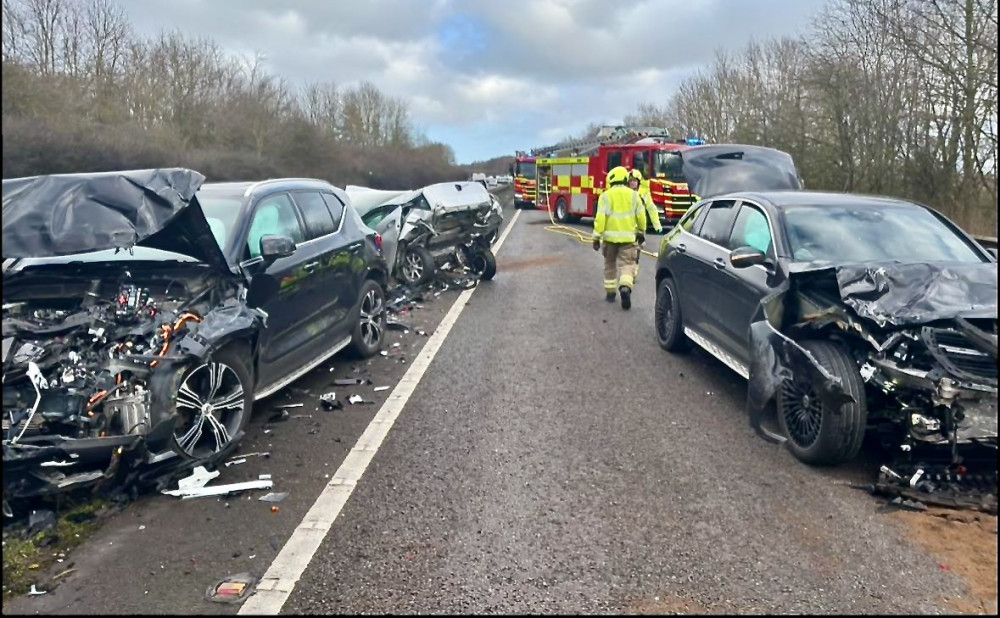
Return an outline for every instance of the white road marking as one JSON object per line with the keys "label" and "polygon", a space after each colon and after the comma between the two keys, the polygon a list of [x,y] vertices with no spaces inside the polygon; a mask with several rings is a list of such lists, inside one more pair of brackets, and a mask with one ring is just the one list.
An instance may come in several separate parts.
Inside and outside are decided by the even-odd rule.
{"label": "white road marking", "polygon": [[[239,611],[241,615],[278,615],[309,563],[350,497],[356,485],[434,358],[477,286],[461,293],[410,367],[367,427],[332,478],[311,507],[257,585],[255,593],[245,601]],[[521,211],[516,210],[508,225],[493,247],[494,254],[498,251],[513,228]]]}

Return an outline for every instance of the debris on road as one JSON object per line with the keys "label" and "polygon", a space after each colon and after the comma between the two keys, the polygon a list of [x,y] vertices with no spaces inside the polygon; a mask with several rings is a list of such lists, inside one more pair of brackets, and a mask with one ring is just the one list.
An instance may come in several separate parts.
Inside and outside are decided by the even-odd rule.
{"label": "debris on road", "polygon": [[243,457],[241,458],[240,458],[228,461],[224,464],[226,468],[227,467],[238,465],[245,463],[248,460],[244,457]]}
{"label": "debris on road", "polygon": [[336,399],[336,392],[330,392],[321,396],[320,400],[324,408],[325,409],[330,411],[335,410],[343,410],[343,402]]}
{"label": "debris on road", "polygon": [[387,390],[392,387],[388,386],[377,386],[374,388],[374,392],[381,392]]}
{"label": "debris on road", "polygon": [[47,594],[48,591],[38,590],[35,584],[32,584],[29,592],[28,593],[29,596],[35,596]]}
{"label": "debris on road", "polygon": [[258,579],[249,573],[241,573],[223,579],[207,589],[205,596],[206,600],[219,603],[237,603],[242,601],[253,591]]}
{"label": "debris on road", "polygon": [[273,414],[267,418],[266,423],[268,424],[287,421],[290,417],[290,413],[286,410],[282,410]]}
{"label": "debris on road", "polygon": [[289,409],[302,407],[305,405],[302,403],[292,403],[290,404],[286,404],[274,405],[273,407],[277,409],[282,409],[280,410]]}
{"label": "debris on road", "polygon": [[354,405],[368,404],[372,404],[373,402],[365,400],[362,396],[356,394],[349,397],[349,402]]}
{"label": "debris on road", "polygon": [[[252,489],[272,489],[273,483],[269,474],[261,474],[258,480],[208,487],[203,484],[197,485],[182,485],[179,481],[177,490],[162,490],[163,494],[175,496],[184,499],[213,496],[220,496]],[[217,470],[211,478],[215,478],[219,474]],[[202,477],[197,480],[200,482]]]}
{"label": "debris on road", "polygon": [[364,385],[366,382],[366,380],[361,378],[347,378],[343,379],[338,379],[334,380],[334,385],[339,386],[351,386]]}
{"label": "debris on road", "polygon": [[270,492],[266,494],[258,499],[259,501],[268,502],[280,502],[284,500],[289,494],[286,492]]}

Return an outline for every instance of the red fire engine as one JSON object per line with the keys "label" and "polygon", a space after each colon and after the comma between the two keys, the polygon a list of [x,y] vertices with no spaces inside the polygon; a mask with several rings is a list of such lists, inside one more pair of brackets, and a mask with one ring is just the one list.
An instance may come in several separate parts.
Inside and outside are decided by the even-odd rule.
{"label": "red fire engine", "polygon": [[536,204],[536,157],[527,155],[522,151],[518,151],[510,170],[514,184],[514,208],[534,208]]}
{"label": "red fire engine", "polygon": [[641,171],[664,228],[672,227],[695,201],[682,174],[681,152],[690,146],[704,144],[703,140],[693,138],[671,142],[668,132],[661,128],[609,126],[601,129],[596,137],[582,140],[573,140],[535,150],[538,184],[537,208],[551,210],[558,222],[574,222],[583,217],[595,217],[598,198],[605,188],[605,180],[608,170],[620,165]]}

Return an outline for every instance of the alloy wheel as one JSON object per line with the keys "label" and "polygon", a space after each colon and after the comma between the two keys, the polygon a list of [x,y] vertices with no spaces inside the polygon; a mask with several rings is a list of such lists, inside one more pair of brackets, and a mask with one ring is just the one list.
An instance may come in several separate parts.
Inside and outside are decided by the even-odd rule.
{"label": "alloy wheel", "polygon": [[409,252],[405,257],[402,271],[404,276],[408,282],[414,282],[419,281],[423,274],[424,270],[424,266],[421,258],[416,252]]}
{"label": "alloy wheel", "polygon": [[819,436],[822,423],[823,410],[821,401],[814,389],[811,385],[797,383],[792,380],[786,380],[782,386],[782,412],[789,438],[800,448],[809,448],[815,443]]}
{"label": "alloy wheel", "polygon": [[360,329],[361,337],[365,345],[370,348],[377,348],[381,341],[383,334],[382,318],[384,313],[384,306],[382,297],[376,290],[370,289],[362,300],[360,315]]}
{"label": "alloy wheel", "polygon": [[204,457],[221,451],[228,446],[243,420],[246,394],[236,371],[225,363],[212,361],[203,364],[191,371],[183,381],[176,395],[176,404],[182,418],[174,434],[177,444],[187,455],[197,458]]}

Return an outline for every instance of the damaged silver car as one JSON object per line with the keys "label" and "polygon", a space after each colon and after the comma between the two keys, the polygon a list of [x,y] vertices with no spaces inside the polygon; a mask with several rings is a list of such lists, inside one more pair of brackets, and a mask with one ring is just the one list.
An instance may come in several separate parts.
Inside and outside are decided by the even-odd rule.
{"label": "damaged silver car", "polygon": [[[933,457],[942,458],[950,480],[972,456],[992,461],[994,495],[997,439],[997,259],[949,220],[930,208],[896,199],[801,191],[724,193],[696,204],[662,243],[658,259],[655,333],[660,346],[677,352],[693,341],[749,380],[748,405],[752,425],[763,438],[784,443],[797,458],[809,464],[836,465],[855,457],[868,430],[886,446],[914,463]],[[919,474],[908,477],[915,488],[922,481]],[[776,427],[767,418],[767,412],[776,412]]]}
{"label": "damaged silver car", "polygon": [[276,391],[338,351],[351,345],[362,357],[377,353],[385,327],[384,286],[387,275],[376,235],[363,225],[342,191],[320,181],[293,180],[203,185],[203,175],[183,168],[106,173],[44,176],[3,181],[3,439],[4,501],[93,486],[135,490],[147,483],[161,484],[195,465],[214,465],[238,444],[248,423],[253,401]]}
{"label": "damaged silver car", "polygon": [[491,246],[498,236],[503,217],[500,202],[478,182],[455,182],[430,185],[419,190],[403,192],[374,190],[363,187],[347,186],[347,192],[366,225],[379,233],[383,240],[383,250],[392,275],[402,283],[413,286],[423,285],[433,278],[438,268],[449,264],[465,268],[484,280],[492,279],[496,272],[496,262]]}

